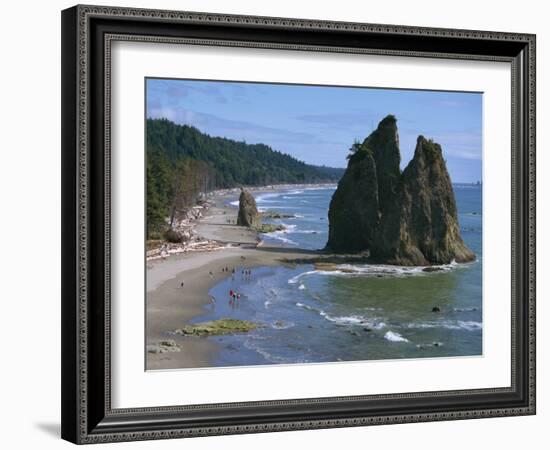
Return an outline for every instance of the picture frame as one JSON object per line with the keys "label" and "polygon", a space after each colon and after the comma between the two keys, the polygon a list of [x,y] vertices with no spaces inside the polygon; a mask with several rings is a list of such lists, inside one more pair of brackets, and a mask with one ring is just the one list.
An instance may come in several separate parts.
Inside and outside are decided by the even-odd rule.
{"label": "picture frame", "polygon": [[[62,438],[78,444],[324,428],[494,417],[535,414],[535,41],[535,35],[525,34],[295,19],[78,5],[62,11]],[[511,193],[512,261],[511,306],[511,385],[504,387],[349,396],[338,396],[128,408],[113,408],[111,379],[114,363],[111,357],[111,334],[115,325],[111,321],[111,199],[110,184],[114,175],[111,171],[111,45],[117,41],[152,42],[160,46],[185,42],[193,45],[288,50],[445,59],[507,62],[511,67],[511,146],[512,152]]]}

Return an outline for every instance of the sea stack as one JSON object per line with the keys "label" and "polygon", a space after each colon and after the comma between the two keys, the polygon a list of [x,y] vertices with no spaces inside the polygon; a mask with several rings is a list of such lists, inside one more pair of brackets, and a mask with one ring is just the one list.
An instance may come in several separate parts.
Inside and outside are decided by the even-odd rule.
{"label": "sea stack", "polygon": [[241,189],[241,193],[239,199],[239,208],[237,221],[237,225],[249,227],[255,227],[259,226],[260,222],[260,215],[257,209],[256,201],[251,193],[245,189]]}
{"label": "sea stack", "polygon": [[408,266],[415,265],[447,264],[454,260],[459,263],[475,260],[475,254],[466,247],[460,235],[455,197],[440,145],[422,136],[418,137],[415,154],[403,172],[399,169],[400,157],[396,118],[390,115],[383,119],[376,130],[361,144],[356,144],[349,158],[348,166],[331,201],[329,211],[329,238],[326,249],[338,253],[369,253],[370,258],[376,262]]}

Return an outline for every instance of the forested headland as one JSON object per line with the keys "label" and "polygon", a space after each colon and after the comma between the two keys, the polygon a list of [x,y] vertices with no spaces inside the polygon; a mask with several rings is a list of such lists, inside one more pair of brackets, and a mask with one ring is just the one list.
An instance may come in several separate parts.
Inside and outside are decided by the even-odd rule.
{"label": "forested headland", "polygon": [[[212,137],[191,126],[176,124],[166,119],[147,119],[146,157],[147,183],[147,238],[157,236],[171,226],[179,211],[192,206],[198,201],[201,194],[217,189],[231,188],[241,186],[262,186],[274,184],[311,184],[329,182],[337,182],[342,176],[344,169],[310,165],[263,144],[250,144],[220,137]],[[170,224],[166,224],[166,218],[170,219]]]}

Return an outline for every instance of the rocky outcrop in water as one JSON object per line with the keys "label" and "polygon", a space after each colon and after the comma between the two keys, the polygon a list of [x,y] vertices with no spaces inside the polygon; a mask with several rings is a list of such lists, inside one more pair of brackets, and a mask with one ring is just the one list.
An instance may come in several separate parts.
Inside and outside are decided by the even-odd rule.
{"label": "rocky outcrop in water", "polygon": [[251,227],[256,227],[260,225],[260,215],[257,209],[256,201],[253,196],[248,190],[242,189],[239,199],[239,208],[237,220],[237,225]]}
{"label": "rocky outcrop in water", "polygon": [[372,260],[389,264],[412,265],[446,264],[452,261],[465,262],[476,259],[473,252],[467,248],[461,238],[453,189],[440,145],[419,135],[414,156],[402,173],[399,167],[400,155],[396,120],[394,116],[388,116],[380,122],[378,127],[363,143],[355,145],[346,170],[331,201],[329,212],[329,239],[326,248],[337,253],[355,253],[368,252]]}

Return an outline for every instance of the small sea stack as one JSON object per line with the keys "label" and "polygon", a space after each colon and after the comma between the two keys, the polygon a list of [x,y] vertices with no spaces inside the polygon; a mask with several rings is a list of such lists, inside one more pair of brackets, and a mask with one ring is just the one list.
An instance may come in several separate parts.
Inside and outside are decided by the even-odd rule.
{"label": "small sea stack", "polygon": [[455,197],[440,145],[422,136],[418,137],[414,156],[402,173],[399,167],[400,156],[396,117],[389,115],[381,121],[376,130],[361,143],[355,144],[349,157],[348,166],[331,201],[329,211],[329,237],[326,249],[336,253],[369,253],[371,259],[376,262],[407,266],[417,266],[472,261],[476,256],[464,243],[460,235]]}
{"label": "small sea stack", "polygon": [[242,189],[239,198],[239,208],[237,220],[237,225],[249,227],[258,227],[260,224],[260,215],[257,208],[256,202],[252,194],[248,190]]}

